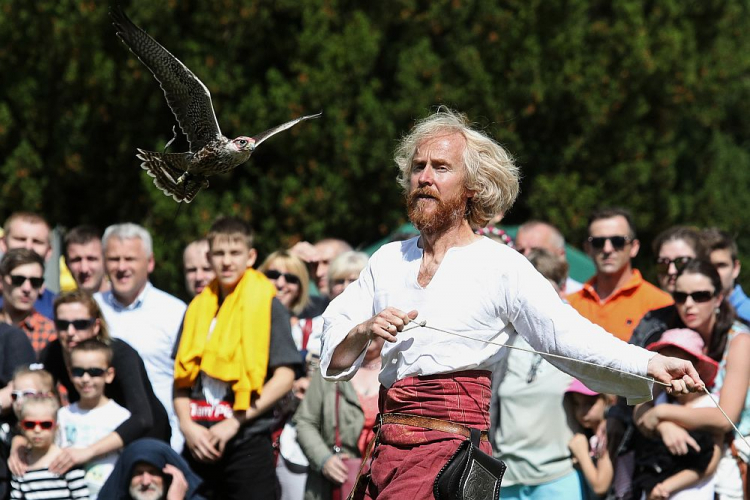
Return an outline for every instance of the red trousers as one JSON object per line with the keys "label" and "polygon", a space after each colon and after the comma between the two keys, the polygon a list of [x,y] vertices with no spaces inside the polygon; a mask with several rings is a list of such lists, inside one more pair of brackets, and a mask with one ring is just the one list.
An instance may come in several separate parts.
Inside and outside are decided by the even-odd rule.
{"label": "red trousers", "polygon": [[[371,470],[372,477],[368,489],[368,498],[382,500],[433,500],[433,483],[440,470],[455,452],[464,438],[459,435],[398,424],[387,424],[380,430],[379,445],[374,449]],[[491,396],[491,372],[478,370],[427,376],[411,377],[398,381],[389,389],[381,389],[380,406],[381,413],[397,412],[447,420],[483,430],[489,430],[489,408]],[[482,440],[480,448],[491,455],[491,448],[488,442]]]}

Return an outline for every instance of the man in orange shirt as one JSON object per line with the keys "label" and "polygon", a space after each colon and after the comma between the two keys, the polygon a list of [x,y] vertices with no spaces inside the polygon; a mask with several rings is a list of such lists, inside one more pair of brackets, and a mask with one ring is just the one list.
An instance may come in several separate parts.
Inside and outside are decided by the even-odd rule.
{"label": "man in orange shirt", "polygon": [[588,229],[589,237],[584,247],[595,263],[598,272],[577,292],[568,296],[568,301],[580,314],[624,341],[629,341],[633,330],[648,311],[670,305],[673,301],[670,295],[645,281],[637,269],[633,269],[631,261],[638,253],[640,247],[630,213],[625,210],[613,208],[596,211],[589,219]]}

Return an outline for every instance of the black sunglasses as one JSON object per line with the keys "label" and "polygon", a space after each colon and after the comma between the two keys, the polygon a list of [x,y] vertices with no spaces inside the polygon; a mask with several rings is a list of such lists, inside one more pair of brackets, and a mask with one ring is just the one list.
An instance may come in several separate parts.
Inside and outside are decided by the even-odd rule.
{"label": "black sunglasses", "polygon": [[106,369],[98,368],[92,368],[72,367],[70,370],[72,376],[78,378],[83,377],[83,375],[88,373],[92,377],[102,377],[106,373]]}
{"label": "black sunglasses", "polygon": [[611,243],[612,247],[616,250],[622,250],[631,240],[631,238],[627,236],[605,236],[603,237],[588,237],[588,241],[592,248],[596,250],[602,250],[605,245],[608,239]]}
{"label": "black sunglasses", "polygon": [[26,281],[26,280],[30,281],[32,288],[39,289],[43,285],[44,281],[44,277],[29,277],[21,275],[10,275],[11,282],[13,286],[18,287],[22,286]]}
{"label": "black sunglasses", "polygon": [[269,270],[264,273],[267,278],[273,281],[277,280],[279,277],[283,276],[286,282],[290,284],[300,284],[300,279],[297,275],[289,273],[282,273],[278,271],[274,270]]}
{"label": "black sunglasses", "polygon": [[29,420],[25,419],[20,422],[23,429],[28,430],[34,430],[38,426],[44,430],[51,430],[54,426],[54,420]]}
{"label": "black sunglasses", "polygon": [[57,330],[62,331],[68,331],[70,324],[78,331],[87,329],[93,326],[96,320],[92,318],[90,319],[78,319],[69,321],[67,320],[56,319],[54,322]]}
{"label": "black sunglasses", "polygon": [[712,291],[707,291],[698,291],[690,293],[680,292],[675,291],[672,295],[675,303],[680,304],[684,304],[689,296],[693,301],[697,303],[704,303],[710,301],[716,294]]}
{"label": "black sunglasses", "polygon": [[657,274],[666,275],[668,274],[670,265],[673,263],[678,274],[682,272],[685,267],[693,260],[692,257],[684,256],[682,257],[678,257],[674,259],[664,258],[658,258],[656,261],[656,268]]}

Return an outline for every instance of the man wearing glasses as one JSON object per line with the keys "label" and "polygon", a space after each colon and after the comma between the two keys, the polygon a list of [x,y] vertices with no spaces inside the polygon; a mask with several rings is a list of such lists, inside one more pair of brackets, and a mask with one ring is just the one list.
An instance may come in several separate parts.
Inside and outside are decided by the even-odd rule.
{"label": "man wearing glasses", "polygon": [[594,261],[597,272],[579,291],[567,297],[569,302],[580,314],[626,342],[630,339],[634,328],[648,311],[670,305],[673,301],[670,295],[645,281],[638,270],[632,267],[632,260],[638,253],[640,247],[630,213],[623,209],[611,208],[595,212],[589,219],[588,230],[589,236],[584,247]]}
{"label": "man wearing glasses", "polygon": [[[15,248],[26,248],[32,250],[42,257],[44,263],[52,256],[51,238],[51,231],[50,226],[44,218],[37,214],[29,212],[14,212],[5,222],[3,227],[4,236],[0,238],[0,254]],[[56,295],[45,287],[41,289],[34,307],[40,313],[49,319],[53,319],[53,303]]]}
{"label": "man wearing glasses", "polygon": [[2,280],[2,293],[3,301],[1,313],[3,322],[20,327],[24,331],[32,345],[37,356],[46,345],[57,337],[56,329],[52,321],[35,310],[34,306],[43,287],[44,262],[41,256],[32,250],[24,248],[17,248],[7,251],[0,262],[0,276]]}

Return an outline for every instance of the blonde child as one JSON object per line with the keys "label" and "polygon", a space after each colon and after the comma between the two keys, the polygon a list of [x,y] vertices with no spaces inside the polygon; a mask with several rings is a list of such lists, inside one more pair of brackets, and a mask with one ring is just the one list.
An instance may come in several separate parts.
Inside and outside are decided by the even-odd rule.
{"label": "blonde child", "polygon": [[42,396],[26,399],[20,407],[20,430],[28,442],[27,459],[29,469],[21,476],[13,476],[11,480],[11,499],[30,499],[42,498],[50,500],[79,499],[88,499],[88,490],[84,481],[84,470],[75,467],[62,476],[51,473],[48,468],[60,452],[60,448],[54,444],[55,434],[57,428],[56,415],[59,405],[56,397]]}
{"label": "blonde child", "polygon": [[51,374],[45,370],[40,368],[35,368],[35,365],[19,367],[14,373],[12,381],[12,388],[11,395],[13,410],[17,418],[20,419],[20,410],[25,400],[32,398],[44,396],[51,397],[55,396],[54,388],[55,386],[54,380]]}
{"label": "blonde child", "polygon": [[58,443],[61,447],[69,447],[68,452],[84,454],[83,458],[86,482],[92,499],[96,499],[101,488],[111,473],[120,455],[120,449],[98,456],[93,456],[92,445],[113,433],[118,426],[130,417],[132,413],[104,395],[105,387],[114,380],[115,372],[111,365],[112,351],[109,346],[97,339],[91,338],[72,347],[70,370],[71,380],[80,396],[78,401],[59,410],[58,415],[59,424]]}
{"label": "blonde child", "polygon": [[614,397],[606,394],[601,394],[591,390],[578,380],[574,379],[566,390],[565,401],[569,416],[569,420],[580,425],[581,429],[575,433],[569,444],[572,455],[588,485],[596,496],[604,496],[610,488],[614,475],[614,468],[607,448],[606,431],[606,410],[614,401]]}

